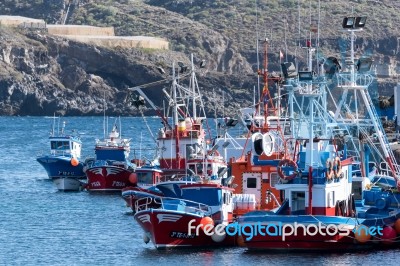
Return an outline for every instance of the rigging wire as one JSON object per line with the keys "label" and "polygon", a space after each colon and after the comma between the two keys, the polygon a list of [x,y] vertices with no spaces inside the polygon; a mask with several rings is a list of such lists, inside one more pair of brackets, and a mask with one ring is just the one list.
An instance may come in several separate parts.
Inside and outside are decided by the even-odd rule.
{"label": "rigging wire", "polygon": [[155,138],[153,133],[152,130],[151,130],[146,118],[142,109],[143,108],[139,108],[139,112],[141,113],[143,120],[152,138],[155,143],[156,143],[156,138]]}

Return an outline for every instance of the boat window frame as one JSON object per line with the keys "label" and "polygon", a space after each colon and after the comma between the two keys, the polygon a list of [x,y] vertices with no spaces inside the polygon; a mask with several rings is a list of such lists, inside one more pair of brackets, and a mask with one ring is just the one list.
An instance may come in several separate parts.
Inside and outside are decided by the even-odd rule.
{"label": "boat window frame", "polygon": [[[247,180],[246,185],[248,189],[257,189],[257,179],[259,178],[255,177],[247,177]],[[251,186],[249,186],[250,183],[253,184],[255,185],[250,187]],[[254,183],[248,181],[250,180],[254,180]]]}

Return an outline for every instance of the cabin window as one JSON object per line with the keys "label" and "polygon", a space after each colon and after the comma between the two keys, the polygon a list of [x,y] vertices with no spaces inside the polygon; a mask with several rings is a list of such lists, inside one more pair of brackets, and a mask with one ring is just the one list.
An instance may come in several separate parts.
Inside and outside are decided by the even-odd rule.
{"label": "cabin window", "polygon": [[[210,189],[206,188],[204,189],[183,189],[182,192],[182,198],[184,198],[190,201],[197,202],[211,206],[216,206],[220,205],[223,201],[223,197],[222,192],[220,189],[216,189],[212,188]],[[196,202],[196,207],[198,207],[198,205]]]}
{"label": "cabin window", "polygon": [[284,135],[291,135],[291,130],[290,125],[286,125],[285,127],[284,125]]}
{"label": "cabin window", "polygon": [[197,167],[197,174],[202,174],[203,172],[203,164],[199,163],[198,163],[196,167]]}
{"label": "cabin window", "polygon": [[362,182],[360,181],[354,181],[353,179],[352,186],[352,192],[354,196],[354,199],[357,200],[362,200]]}
{"label": "cabin window", "polygon": [[301,214],[299,213],[303,214],[305,210],[306,203],[305,192],[303,191],[292,191],[291,196],[291,208],[292,214],[297,214],[295,213]]}
{"label": "cabin window", "polygon": [[197,153],[196,149],[196,145],[194,144],[187,144],[186,147],[186,159],[188,159],[192,157],[192,158],[196,157],[196,153]]}
{"label": "cabin window", "polygon": [[247,178],[247,188],[257,188],[257,178]]}
{"label": "cabin window", "polygon": [[150,172],[148,173],[137,173],[137,177],[138,183],[151,184],[153,184],[152,175],[152,173]]}
{"label": "cabin window", "polygon": [[276,184],[278,184],[280,182],[280,178],[277,173],[271,173],[270,176],[270,186],[274,188],[275,188]]}
{"label": "cabin window", "polygon": [[188,168],[190,171],[189,170],[189,175],[193,174],[196,175],[197,174],[196,167],[194,164],[190,164],[189,163]]}
{"label": "cabin window", "polygon": [[230,193],[224,193],[223,196],[223,203],[226,204],[230,204],[231,197]]}
{"label": "cabin window", "polygon": [[62,150],[68,150],[69,148],[69,142],[67,141],[51,141],[51,149]]}

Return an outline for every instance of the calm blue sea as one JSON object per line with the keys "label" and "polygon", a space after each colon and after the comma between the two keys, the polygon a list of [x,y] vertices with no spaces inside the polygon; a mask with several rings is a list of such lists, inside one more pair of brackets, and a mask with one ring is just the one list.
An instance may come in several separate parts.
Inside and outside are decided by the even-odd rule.
{"label": "calm blue sea", "polygon": [[[0,117],[0,265],[172,265],[176,263],[180,265],[349,265],[398,265],[400,251],[395,250],[350,254],[270,254],[249,252],[242,248],[230,248],[214,250],[158,251],[150,244],[144,244],[141,229],[134,220],[120,195],[98,195],[86,192],[66,193],[58,192],[53,184],[48,180],[45,172],[35,159],[37,154],[48,149],[47,139],[53,120],[47,117]],[[93,152],[95,138],[103,138],[103,117],[66,117],[61,119],[67,123],[67,131],[74,129],[82,133],[83,147],[85,156],[91,156]],[[122,118],[122,135],[133,139],[132,148],[152,148],[154,144],[142,118]],[[160,120],[156,118],[146,118],[155,134],[160,124]],[[115,118],[109,118],[110,129]],[[144,152],[140,155],[152,156]]]}

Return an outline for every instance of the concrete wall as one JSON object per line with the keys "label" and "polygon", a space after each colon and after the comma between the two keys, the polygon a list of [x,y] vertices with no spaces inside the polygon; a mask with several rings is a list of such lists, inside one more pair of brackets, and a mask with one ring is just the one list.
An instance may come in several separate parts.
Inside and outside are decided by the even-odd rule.
{"label": "concrete wall", "polygon": [[26,25],[33,25],[36,27],[45,27],[46,24],[44,20],[38,19],[34,19],[26,17],[18,16],[12,16],[0,15],[0,25],[5,26],[16,27]]}
{"label": "concrete wall", "polygon": [[48,31],[49,34],[60,35],[75,35],[96,36],[100,35],[109,36],[114,36],[114,28],[112,27],[99,27],[84,25],[55,25],[53,24],[49,25],[48,23],[47,27]]}
{"label": "concrete wall", "polygon": [[14,16],[0,16],[0,25],[30,28],[47,28],[48,33],[51,34],[78,41],[95,45],[108,47],[139,48],[164,49],[169,49],[169,43],[167,40],[160,38],[144,36],[115,36],[114,29],[113,27],[99,27],[84,25],[68,25],[46,24],[44,20],[34,19],[26,17]]}
{"label": "concrete wall", "polygon": [[169,42],[161,38],[152,37],[144,36],[93,36],[71,35],[65,35],[61,37],[63,37],[77,41],[91,44],[99,46],[103,46],[113,48],[113,47],[134,48],[142,48],[163,49],[169,49]]}

